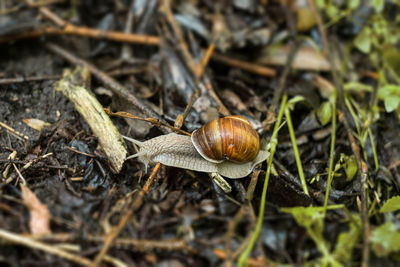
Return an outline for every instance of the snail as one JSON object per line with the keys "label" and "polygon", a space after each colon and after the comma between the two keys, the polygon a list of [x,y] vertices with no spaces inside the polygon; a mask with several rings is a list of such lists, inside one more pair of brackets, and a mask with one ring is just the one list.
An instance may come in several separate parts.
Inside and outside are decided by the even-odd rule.
{"label": "snail", "polygon": [[239,116],[228,116],[210,122],[193,132],[191,137],[174,133],[159,136],[143,142],[130,138],[126,138],[141,147],[139,152],[128,157],[127,159],[138,157],[139,161],[143,162],[147,168],[148,164],[152,162],[159,162],[165,165],[202,172],[212,173],[216,173],[229,178],[241,178],[250,174],[254,167],[258,164],[267,159],[269,153],[263,150],[260,150],[259,137],[257,133],[246,118]]}

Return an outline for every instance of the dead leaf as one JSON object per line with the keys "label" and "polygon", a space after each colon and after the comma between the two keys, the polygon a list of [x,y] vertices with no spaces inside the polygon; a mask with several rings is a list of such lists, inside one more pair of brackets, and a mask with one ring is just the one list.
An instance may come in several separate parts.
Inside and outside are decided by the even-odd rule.
{"label": "dead leaf", "polygon": [[41,203],[34,193],[26,186],[21,184],[22,198],[25,205],[29,210],[30,214],[30,220],[29,224],[31,233],[34,234],[46,234],[51,233],[50,228],[50,213],[47,206]]}
{"label": "dead leaf", "polygon": [[[323,54],[312,47],[303,45],[303,46],[299,48],[292,63],[292,68],[299,70],[331,71],[331,65],[327,59]],[[289,45],[285,45],[273,50],[268,49],[264,50],[258,58],[257,63],[269,65],[275,65],[284,66],[287,62],[287,58],[289,54],[291,49]]]}
{"label": "dead leaf", "polygon": [[47,126],[46,127],[51,125],[50,123],[43,121],[39,119],[31,118],[27,118],[22,121],[30,127],[38,131],[41,131],[43,127]]}

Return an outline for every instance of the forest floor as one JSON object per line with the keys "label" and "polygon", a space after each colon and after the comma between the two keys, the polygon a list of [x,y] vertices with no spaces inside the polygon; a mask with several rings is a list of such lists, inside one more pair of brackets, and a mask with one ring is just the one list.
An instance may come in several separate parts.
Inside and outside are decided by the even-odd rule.
{"label": "forest floor", "polygon": [[[390,1],[370,1],[366,6],[356,1],[286,1],[251,0],[233,1],[171,1],[167,0],[81,1],[26,1],[0,2],[0,265],[5,266],[228,266],[276,266],[284,264],[322,266],[397,266],[400,255],[400,33],[400,5]],[[143,142],[173,132],[186,136],[210,121],[229,115],[243,115],[258,133],[262,150],[267,150],[270,156],[241,179],[226,179],[225,188],[207,172],[199,172],[182,165],[172,165],[164,158],[145,166],[141,157],[125,160],[127,156],[137,153],[138,147],[120,136],[126,136]],[[181,144],[166,153],[167,158],[180,157]]]}

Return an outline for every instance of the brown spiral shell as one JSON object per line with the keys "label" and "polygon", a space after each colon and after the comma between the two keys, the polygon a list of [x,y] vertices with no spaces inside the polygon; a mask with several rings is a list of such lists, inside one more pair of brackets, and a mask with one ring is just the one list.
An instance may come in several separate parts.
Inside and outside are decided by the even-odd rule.
{"label": "brown spiral shell", "polygon": [[258,154],[260,145],[259,141],[259,137],[256,131],[252,127],[249,121],[245,118],[241,116],[229,116],[214,120],[208,123],[199,129],[195,130],[192,134],[192,142],[198,152],[207,160],[218,163],[227,160],[240,163],[252,161]]}

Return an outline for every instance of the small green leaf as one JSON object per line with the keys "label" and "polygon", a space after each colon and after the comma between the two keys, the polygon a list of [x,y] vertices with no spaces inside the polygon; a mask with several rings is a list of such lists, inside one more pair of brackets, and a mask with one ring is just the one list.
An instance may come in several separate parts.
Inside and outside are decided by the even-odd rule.
{"label": "small green leaf", "polygon": [[365,53],[369,53],[371,49],[371,29],[368,27],[364,27],[364,28],[361,32],[356,38],[354,42],[354,45],[361,51]]}
{"label": "small green leaf", "polygon": [[359,7],[360,3],[360,0],[349,0],[348,3],[348,8],[353,9],[357,9],[355,8]]}
{"label": "small green leaf", "polygon": [[372,247],[375,252],[377,256],[386,256],[390,253],[400,251],[400,233],[397,229],[395,225],[390,221],[386,222],[386,223],[379,226],[372,232],[371,240]]}
{"label": "small green leaf", "polygon": [[398,210],[400,210],[400,196],[395,196],[391,198],[381,207],[380,211],[381,213],[392,212]]}
{"label": "small green leaf", "polygon": [[383,100],[391,95],[395,95],[399,94],[400,96],[400,87],[396,85],[390,84],[386,84],[388,85],[383,86],[378,89],[378,98],[382,100]]}
{"label": "small green leaf", "polygon": [[353,253],[352,252],[358,241],[361,231],[361,220],[359,216],[353,215],[352,216],[352,220],[350,220],[349,224],[350,228],[348,232],[344,232],[340,233],[338,239],[335,250],[333,254],[335,258],[336,259],[346,263],[350,261]]}
{"label": "small green leaf", "polygon": [[331,103],[329,102],[323,102],[317,112],[318,117],[323,126],[330,122],[332,115],[332,110]]}
{"label": "small green leaf", "polygon": [[294,207],[292,208],[282,208],[281,210],[282,212],[291,213],[295,219],[298,224],[304,227],[310,227],[313,223],[318,222],[322,222],[323,216],[322,210],[318,207]]}
{"label": "small green leaf", "polygon": [[376,11],[376,12],[380,13],[383,10],[384,6],[384,2],[386,1],[382,0],[372,0],[372,2],[371,2]]}
{"label": "small green leaf", "polygon": [[357,82],[349,82],[345,84],[344,87],[343,87],[345,91],[364,92],[373,92],[373,88],[372,86]]}
{"label": "small green leaf", "polygon": [[386,84],[388,85],[383,86],[378,89],[378,99],[383,100],[385,105],[385,108],[387,112],[392,112],[392,111],[397,109],[397,108],[400,104],[400,86],[391,84]]}
{"label": "small green leaf", "polygon": [[[324,208],[322,207],[293,207],[291,208],[281,208],[281,211],[287,213],[291,213],[294,217],[297,223],[300,225],[304,227],[308,227],[312,225],[313,223],[318,222],[324,218],[323,213]],[[328,210],[337,209],[343,208],[345,206],[341,204],[337,204],[339,205],[332,205],[327,207]]]}
{"label": "small green leaf", "polygon": [[324,9],[325,7],[325,1],[323,0],[316,0],[316,2],[317,6],[321,9]]}
{"label": "small green leaf", "polygon": [[[323,234],[324,207],[295,207],[291,208],[281,208],[281,212],[291,213],[299,225],[305,227],[310,237],[314,242],[317,246],[319,250],[322,255],[322,257],[316,260],[318,262],[317,266],[341,266],[339,259],[337,259],[331,254],[330,250],[330,245],[324,238]],[[332,205],[327,207],[329,209],[334,209],[343,208],[343,205]]]}
{"label": "small green leaf", "polygon": [[396,110],[400,103],[400,97],[396,96],[390,96],[392,97],[388,97],[384,100],[385,108],[387,112],[391,112],[395,110]]}
{"label": "small green leaf", "polygon": [[329,17],[333,18],[334,17],[338,16],[339,14],[339,10],[337,6],[331,4],[331,5],[326,6],[325,10]]}
{"label": "small green leaf", "polygon": [[358,167],[357,168],[357,163],[355,157],[356,156],[346,156],[345,161],[345,170],[347,178],[347,181],[351,181],[354,177],[357,171]]}

